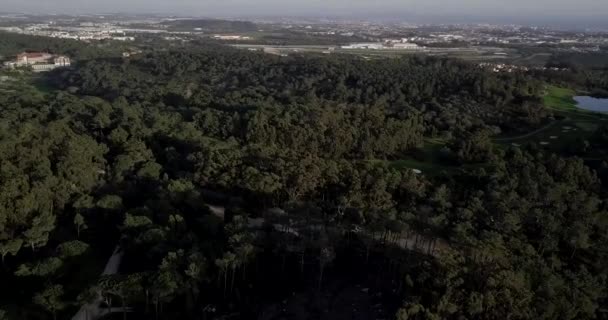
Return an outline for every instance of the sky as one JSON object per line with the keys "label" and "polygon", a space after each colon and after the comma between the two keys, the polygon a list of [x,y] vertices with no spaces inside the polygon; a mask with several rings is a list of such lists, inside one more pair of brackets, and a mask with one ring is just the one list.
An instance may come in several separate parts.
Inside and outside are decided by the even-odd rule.
{"label": "sky", "polygon": [[9,12],[53,13],[155,13],[188,15],[212,17],[217,16],[277,16],[281,15],[292,16],[307,16],[380,17],[384,16],[393,18],[402,17],[469,18],[481,17],[490,18],[536,19],[560,19],[583,20],[587,18],[608,20],[608,0],[0,0],[0,11]]}

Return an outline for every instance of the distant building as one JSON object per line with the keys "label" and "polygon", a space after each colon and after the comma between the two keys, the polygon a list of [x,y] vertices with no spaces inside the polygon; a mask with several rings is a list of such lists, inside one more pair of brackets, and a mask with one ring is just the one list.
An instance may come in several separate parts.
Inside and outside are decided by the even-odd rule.
{"label": "distant building", "polygon": [[54,58],[54,65],[58,67],[66,67],[71,65],[71,59],[65,56],[58,56]]}
{"label": "distant building", "polygon": [[126,51],[122,53],[122,55],[125,59],[126,58],[133,56],[138,55],[142,53],[142,50],[136,49],[131,49],[128,51]]}
{"label": "distant building", "polygon": [[112,40],[121,41],[134,41],[135,39],[135,37],[129,36],[112,36],[111,38]]}
{"label": "distant building", "polygon": [[424,47],[419,46],[414,43],[397,43],[389,41],[385,43],[356,43],[348,45],[342,46],[341,49],[361,49],[382,50],[414,50],[412,51],[424,50]]}
{"label": "distant building", "polygon": [[412,43],[394,43],[392,46],[392,48],[396,49],[405,50],[411,50],[415,51],[422,50],[425,48],[417,45],[418,44]]}
{"label": "distant building", "polygon": [[31,53],[22,53],[18,55],[15,63],[18,67],[19,66],[31,65],[39,63],[45,63],[49,61],[53,56],[52,55],[48,53],[33,52]]}
{"label": "distant building", "polygon": [[370,49],[374,50],[383,49],[384,45],[381,43],[356,43],[348,45],[340,47],[343,49]]}
{"label": "distant building", "polygon": [[71,60],[68,56],[55,55],[47,53],[41,52],[25,52],[18,55],[14,61],[5,62],[5,66],[12,68],[25,67],[31,67],[33,71],[38,72],[50,71],[51,70],[62,67],[66,67],[71,65]]}
{"label": "distant building", "polygon": [[220,40],[249,40],[252,38],[248,36],[234,35],[214,35],[214,38]]}

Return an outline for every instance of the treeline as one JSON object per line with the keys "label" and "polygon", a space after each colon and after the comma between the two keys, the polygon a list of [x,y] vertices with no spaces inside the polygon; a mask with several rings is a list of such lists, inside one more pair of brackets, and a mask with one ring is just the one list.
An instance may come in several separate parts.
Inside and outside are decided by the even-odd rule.
{"label": "treeline", "polygon": [[528,72],[534,77],[545,81],[552,84],[564,87],[571,87],[581,91],[588,92],[595,96],[603,97],[608,96],[608,70],[602,70],[580,69],[574,68],[574,69],[554,71],[555,70],[532,71]]}
{"label": "treeline", "polygon": [[551,70],[537,71],[531,71],[531,75],[546,82],[567,87],[573,87],[579,90],[588,92],[595,96],[604,97],[608,96],[608,54],[604,52],[599,52],[595,53],[554,53],[545,66],[548,68],[558,68],[566,70],[553,71]]}
{"label": "treeline", "polygon": [[366,61],[348,56],[326,57],[300,57],[284,58],[246,52],[220,47],[201,50],[151,53],[139,58],[123,61],[92,61],[75,72],[64,76],[61,82],[64,87],[78,87],[80,93],[101,96],[111,100],[122,96],[131,101],[161,102],[168,106],[188,109],[192,111],[211,108],[227,117],[245,110],[264,108],[282,112],[286,105],[304,106],[309,109],[332,109],[328,113],[355,108],[359,105],[379,107],[390,119],[398,122],[422,116],[425,136],[452,136],[479,127],[490,127],[495,131],[510,131],[524,128],[543,121],[547,115],[538,96],[542,93],[540,83],[522,74],[494,74],[467,63],[442,59],[418,57],[376,61]]}
{"label": "treeline", "polygon": [[22,52],[47,52],[55,54],[62,54],[67,55],[76,60],[84,60],[105,57],[119,57],[128,46],[124,44],[119,44],[108,41],[101,41],[93,44],[89,44],[76,40],[17,34],[8,32],[0,31],[0,60],[7,60],[12,58]]}

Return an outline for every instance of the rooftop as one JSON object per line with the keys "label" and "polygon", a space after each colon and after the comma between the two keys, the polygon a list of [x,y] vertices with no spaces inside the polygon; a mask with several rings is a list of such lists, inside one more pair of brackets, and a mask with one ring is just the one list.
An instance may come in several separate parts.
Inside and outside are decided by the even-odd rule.
{"label": "rooftop", "polygon": [[18,58],[25,58],[23,57],[32,58],[39,58],[46,57],[50,55],[49,53],[39,52],[24,52],[20,54],[19,53]]}

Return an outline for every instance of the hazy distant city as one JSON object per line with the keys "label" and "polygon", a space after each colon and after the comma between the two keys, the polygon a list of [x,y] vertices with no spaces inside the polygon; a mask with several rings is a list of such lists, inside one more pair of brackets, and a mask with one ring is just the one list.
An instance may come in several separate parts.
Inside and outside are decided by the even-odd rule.
{"label": "hazy distant city", "polygon": [[556,53],[591,53],[605,51],[608,47],[608,32],[598,30],[572,31],[547,27],[511,25],[473,24],[420,24],[404,22],[373,22],[362,20],[315,18],[253,18],[249,20],[223,20],[200,18],[152,15],[51,15],[1,14],[0,19],[0,30],[13,33],[86,41],[121,41],[137,45],[152,41],[185,42],[201,40],[212,40],[254,51],[259,50],[270,54],[285,55],[301,52],[314,52],[326,54],[339,53],[359,54],[369,58],[380,56],[414,53],[455,57],[481,62],[499,70],[511,70],[510,65],[521,65],[534,67],[543,66],[546,58]]}

